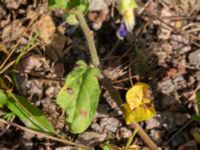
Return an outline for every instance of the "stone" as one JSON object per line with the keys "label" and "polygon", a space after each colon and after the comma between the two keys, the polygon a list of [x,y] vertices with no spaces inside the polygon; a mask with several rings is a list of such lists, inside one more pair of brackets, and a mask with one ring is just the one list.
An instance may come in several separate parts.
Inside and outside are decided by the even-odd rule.
{"label": "stone", "polygon": [[165,132],[162,130],[158,130],[152,129],[154,130],[150,130],[150,136],[157,145],[160,145],[163,141],[163,137]]}
{"label": "stone", "polygon": [[89,10],[92,11],[98,11],[109,7],[110,4],[116,0],[89,0],[89,5],[90,3],[89,8]]}
{"label": "stone", "polygon": [[190,64],[196,66],[200,66],[200,49],[198,49],[194,51],[189,54],[188,59]]}
{"label": "stone", "polygon": [[160,121],[155,117],[153,118],[152,118],[148,120],[145,121],[146,125],[146,129],[149,130],[155,128],[157,128],[161,126]]}
{"label": "stone", "polygon": [[104,118],[100,120],[100,126],[103,128],[108,129],[106,130],[113,132],[114,134],[117,130],[120,124],[119,120],[113,117],[109,117],[111,118]]}
{"label": "stone", "polygon": [[22,20],[14,20],[12,23],[4,27],[2,31],[2,37],[1,37],[4,43],[14,41],[21,37],[23,33],[24,33],[26,29],[23,25]]}
{"label": "stone", "polygon": [[122,139],[129,139],[131,137],[132,133],[132,131],[125,127],[122,127],[118,130],[117,137],[119,140]]}
{"label": "stone", "polygon": [[103,130],[101,126],[97,123],[96,122],[91,124],[91,128],[95,131],[101,133]]}
{"label": "stone", "polygon": [[163,94],[169,94],[175,91],[175,87],[171,79],[167,79],[167,80],[160,82],[158,86],[160,90],[161,90]]}
{"label": "stone", "polygon": [[184,76],[177,76],[173,81],[173,82],[177,91],[178,90],[185,88],[187,85],[186,84],[186,80],[182,77]]}
{"label": "stone", "polygon": [[106,139],[107,135],[106,133],[99,133],[91,131],[87,131],[79,135],[76,141],[78,143],[88,146],[93,146],[102,142]]}

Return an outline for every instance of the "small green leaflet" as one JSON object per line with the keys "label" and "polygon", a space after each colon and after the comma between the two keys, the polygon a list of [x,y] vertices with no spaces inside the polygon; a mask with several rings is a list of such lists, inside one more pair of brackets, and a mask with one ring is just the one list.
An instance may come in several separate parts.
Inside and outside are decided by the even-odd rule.
{"label": "small green leaflet", "polygon": [[0,107],[1,105],[0,109],[2,107],[7,103],[8,99],[6,95],[0,90]]}
{"label": "small green leaflet", "polygon": [[70,0],[48,0],[48,6],[53,10],[60,8],[62,9],[66,9],[68,4]]}
{"label": "small green leaflet", "polygon": [[24,97],[12,94],[12,96],[18,100],[18,104],[11,96],[8,96],[1,91],[0,92],[0,105],[5,106],[10,110],[16,115],[17,115],[24,124],[28,127],[35,130],[50,133],[55,133],[55,131],[52,127],[50,123],[48,121],[43,115],[41,111],[37,108],[31,105]]}
{"label": "small green leaflet", "polygon": [[48,4],[51,9],[54,10],[59,8],[63,10],[64,12],[64,14],[66,22],[70,24],[70,25],[74,25],[78,24],[78,20],[76,18],[76,14],[77,12],[81,12],[86,13],[89,7],[89,3],[88,0],[48,0]]}
{"label": "small green leaflet", "polygon": [[60,91],[57,97],[57,103],[65,112],[66,110],[67,116],[66,120],[69,124],[69,125],[71,132],[76,133],[80,133],[87,129],[93,119],[94,116],[98,105],[100,93],[100,90],[98,81],[97,77],[99,73],[99,71],[97,68],[93,68],[88,66],[82,61],[78,61],[76,66],[68,75],[64,86]]}
{"label": "small green leaflet", "polygon": [[200,122],[200,115],[192,115],[192,119],[196,121]]}
{"label": "small green leaflet", "polygon": [[104,144],[103,149],[104,150],[112,150],[111,146],[108,144]]}
{"label": "small green leaflet", "polygon": [[66,22],[70,24],[70,25],[74,25],[78,24],[78,21],[75,15],[74,14],[66,13],[64,14]]}

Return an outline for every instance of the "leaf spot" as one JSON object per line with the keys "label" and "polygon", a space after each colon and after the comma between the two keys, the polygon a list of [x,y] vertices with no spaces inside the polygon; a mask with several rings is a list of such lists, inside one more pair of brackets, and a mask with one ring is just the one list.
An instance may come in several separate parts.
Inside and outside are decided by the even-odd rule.
{"label": "leaf spot", "polygon": [[74,94],[73,93],[73,89],[71,87],[67,87],[66,90],[66,92],[70,95]]}
{"label": "leaf spot", "polygon": [[86,117],[88,113],[86,112],[88,111],[80,110],[80,114],[82,117]]}

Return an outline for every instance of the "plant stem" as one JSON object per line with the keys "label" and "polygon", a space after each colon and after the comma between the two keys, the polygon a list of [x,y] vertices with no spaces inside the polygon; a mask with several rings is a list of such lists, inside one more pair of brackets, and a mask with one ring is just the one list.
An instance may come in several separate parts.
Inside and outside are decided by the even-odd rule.
{"label": "plant stem", "polygon": [[84,16],[82,12],[78,12],[76,15],[79,21],[81,27],[83,31],[87,41],[89,48],[90,53],[91,55],[92,61],[95,66],[99,66],[100,64],[99,57],[98,57],[96,48],[94,40],[93,33],[89,28],[85,20]]}
{"label": "plant stem", "polygon": [[148,146],[151,150],[158,150],[158,148],[154,142],[153,142],[142,128],[138,123],[134,123],[130,124],[130,127],[135,129],[136,131],[137,129],[137,133],[143,140]]}
{"label": "plant stem", "polygon": [[105,76],[106,75],[101,74],[97,77],[99,78],[101,83],[106,89],[109,93],[113,100],[116,101],[116,102],[121,109],[121,105],[124,103],[122,99],[121,98],[121,97],[118,92],[114,89],[113,85],[112,80]]}

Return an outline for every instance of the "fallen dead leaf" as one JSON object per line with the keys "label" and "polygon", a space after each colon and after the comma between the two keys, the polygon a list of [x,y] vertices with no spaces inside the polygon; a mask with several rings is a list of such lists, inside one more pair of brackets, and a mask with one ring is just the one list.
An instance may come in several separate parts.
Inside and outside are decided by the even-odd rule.
{"label": "fallen dead leaf", "polygon": [[51,38],[55,32],[56,30],[55,24],[54,23],[52,19],[49,15],[43,15],[43,17],[42,15],[40,19],[36,24],[36,30],[39,31],[41,40],[44,41],[45,44],[50,44],[51,42]]}
{"label": "fallen dead leaf", "polygon": [[17,40],[20,36],[21,38],[21,35],[25,32],[26,28],[22,25],[22,20],[14,20],[12,23],[4,27],[3,31],[2,32],[2,37],[3,43],[11,42],[12,41]]}

